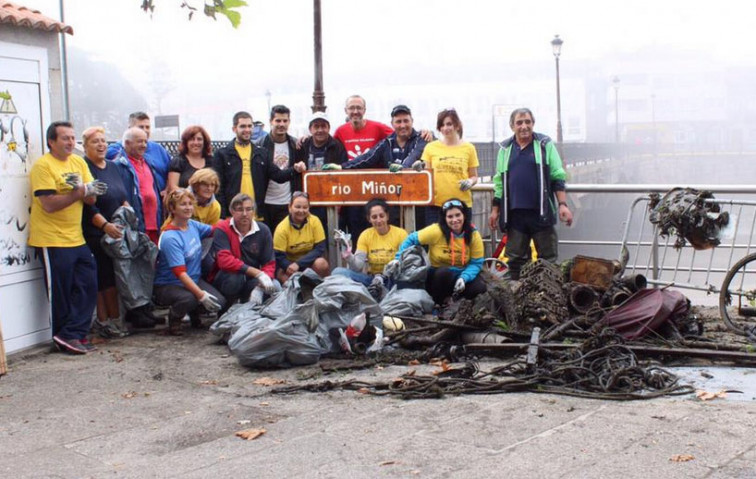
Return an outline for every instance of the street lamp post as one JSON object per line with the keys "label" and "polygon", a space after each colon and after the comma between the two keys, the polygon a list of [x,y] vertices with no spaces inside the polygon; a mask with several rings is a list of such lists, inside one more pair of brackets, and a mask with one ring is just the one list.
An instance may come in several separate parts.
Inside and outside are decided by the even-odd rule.
{"label": "street lamp post", "polygon": [[556,68],[556,88],[557,110],[557,141],[560,145],[563,141],[561,117],[561,108],[560,85],[560,80],[559,59],[563,40],[559,38],[559,35],[555,35],[554,39],[551,42],[553,54],[555,58]]}
{"label": "street lamp post", "polygon": [[320,0],[313,0],[314,24],[314,54],[315,80],[312,109],[313,113],[320,111],[325,112],[326,108],[324,101],[325,97],[323,89],[322,47],[321,34],[321,4]]}
{"label": "street lamp post", "polygon": [[620,142],[619,113],[618,95],[620,80],[618,76],[614,76],[612,82],[614,87],[615,95],[615,142],[618,143]]}

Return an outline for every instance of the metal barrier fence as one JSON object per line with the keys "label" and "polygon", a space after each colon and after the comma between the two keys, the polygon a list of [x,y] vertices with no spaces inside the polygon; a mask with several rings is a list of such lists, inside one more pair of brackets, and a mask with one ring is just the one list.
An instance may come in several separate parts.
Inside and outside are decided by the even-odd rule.
{"label": "metal barrier fence", "polygon": [[[730,214],[731,229],[718,247],[704,251],[696,251],[689,244],[678,250],[673,249],[674,238],[660,238],[656,228],[648,220],[648,193],[664,193],[680,185],[606,185],[568,184],[568,201],[573,205],[576,221],[572,228],[558,226],[560,253],[560,259],[570,258],[577,254],[610,259],[620,259],[623,246],[631,253],[625,272],[645,274],[651,284],[672,286],[711,293],[717,293],[729,268],[742,257],[756,250],[756,187],[748,185],[689,185],[693,189],[712,191],[716,196],[713,201]],[[474,221],[484,237],[488,257],[500,240],[500,232],[489,230],[487,219],[493,188],[491,184],[480,184],[474,188]],[[596,217],[591,208],[590,203],[597,203],[595,210],[603,212],[603,217]],[[728,198],[736,195],[749,195],[744,198]],[[589,212],[581,216],[581,208],[586,208]],[[595,225],[606,225],[603,230]]]}

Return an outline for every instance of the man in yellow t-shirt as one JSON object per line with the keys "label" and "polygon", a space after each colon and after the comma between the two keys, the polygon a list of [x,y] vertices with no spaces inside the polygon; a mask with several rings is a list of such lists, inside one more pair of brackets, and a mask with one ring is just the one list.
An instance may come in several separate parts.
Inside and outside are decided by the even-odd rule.
{"label": "man in yellow t-shirt", "polygon": [[43,261],[49,300],[54,343],[62,350],[75,354],[84,354],[95,349],[86,338],[89,331],[97,296],[97,273],[95,260],[84,240],[81,221],[84,204],[93,205],[97,196],[106,193],[107,185],[94,179],[85,161],[80,157],[72,153],[75,143],[75,132],[70,122],[53,122],[47,129],[47,144],[50,151],[35,162],[30,173],[32,200],[30,219],[29,245],[37,248],[37,254]]}

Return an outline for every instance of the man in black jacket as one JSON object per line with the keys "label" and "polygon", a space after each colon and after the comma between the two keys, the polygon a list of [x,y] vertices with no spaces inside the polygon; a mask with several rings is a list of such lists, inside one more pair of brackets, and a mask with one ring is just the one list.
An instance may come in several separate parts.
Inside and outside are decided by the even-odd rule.
{"label": "man in black jacket", "polygon": [[[309,125],[310,137],[303,141],[301,147],[302,153],[307,160],[307,168],[311,170],[320,170],[324,164],[335,164],[340,165],[348,161],[347,153],[342,143],[337,140],[330,135],[330,122],[324,112],[315,112],[312,116]],[[326,239],[329,236],[326,207],[315,207],[310,209],[310,212],[318,217],[326,230]],[[302,190],[301,176],[292,182],[292,191]]]}
{"label": "man in black jacket", "polygon": [[220,187],[216,197],[221,205],[223,217],[227,217],[229,213],[229,202],[239,192],[247,194],[255,200],[259,214],[264,215],[264,204],[269,180],[284,183],[291,181],[293,177],[304,171],[306,167],[302,162],[285,169],[281,169],[274,165],[263,147],[254,145],[250,142],[253,128],[252,116],[248,113],[243,111],[235,114],[233,118],[233,128],[236,138],[230,142],[224,147],[217,150],[214,155],[214,167],[220,178]]}
{"label": "man in black jacket", "polygon": [[[256,143],[264,149],[267,155],[267,159],[280,169],[294,168],[298,163],[306,160],[305,149],[297,149],[296,145],[297,139],[287,134],[290,123],[290,109],[283,105],[277,105],[271,108],[270,117],[270,134],[266,135]],[[288,205],[291,199],[291,193],[301,190],[301,175],[297,174],[288,182],[282,183],[269,179],[265,199],[265,208],[264,215],[267,226],[273,231],[280,222],[288,216]]]}

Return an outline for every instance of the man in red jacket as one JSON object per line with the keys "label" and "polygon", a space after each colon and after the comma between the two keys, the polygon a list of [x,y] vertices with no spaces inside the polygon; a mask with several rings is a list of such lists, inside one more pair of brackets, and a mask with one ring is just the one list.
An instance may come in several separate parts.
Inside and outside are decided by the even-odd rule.
{"label": "man in red jacket", "polygon": [[266,224],[255,222],[255,203],[248,194],[238,193],[231,201],[229,205],[231,216],[219,222],[215,226],[210,254],[215,263],[207,280],[220,291],[227,300],[227,308],[238,299],[243,303],[249,301],[261,304],[266,294],[269,295],[277,290],[279,286],[274,282],[275,264],[272,235]]}

